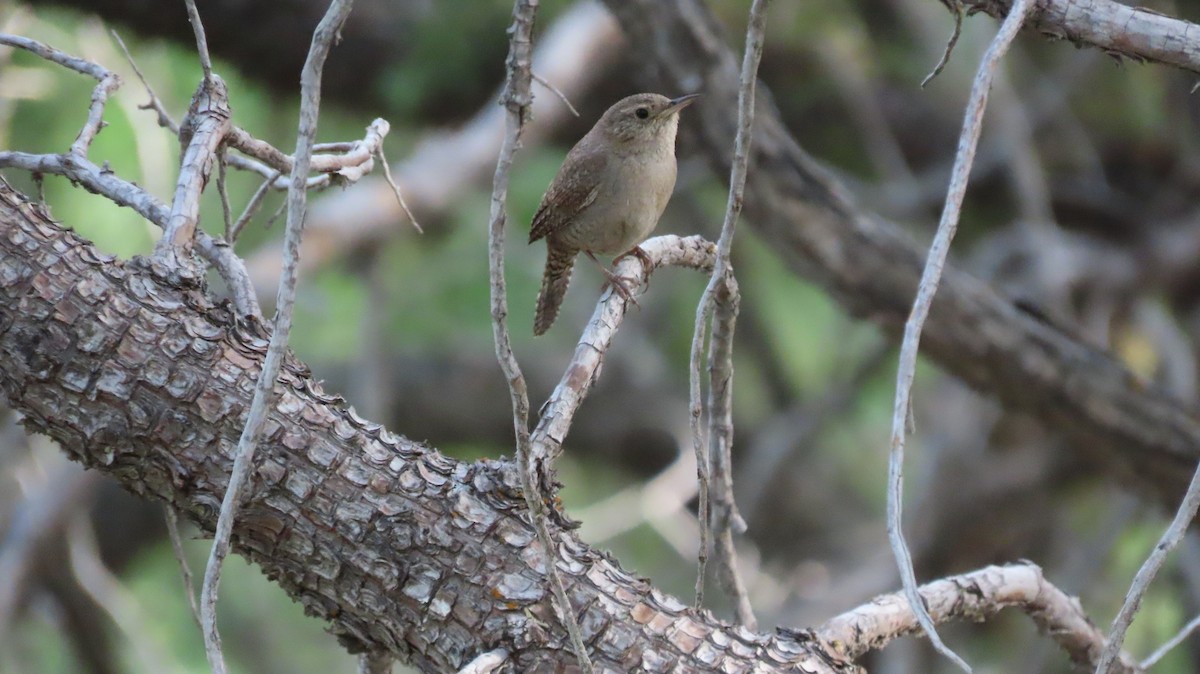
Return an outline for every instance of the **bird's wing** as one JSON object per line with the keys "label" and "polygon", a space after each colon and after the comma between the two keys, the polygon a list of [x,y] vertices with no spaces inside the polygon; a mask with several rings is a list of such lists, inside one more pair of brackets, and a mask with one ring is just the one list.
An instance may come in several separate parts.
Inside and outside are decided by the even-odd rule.
{"label": "bird's wing", "polygon": [[607,152],[583,150],[577,145],[568,155],[558,173],[547,190],[532,221],[529,243],[532,243],[564,227],[592,204],[599,194],[602,176],[607,162]]}

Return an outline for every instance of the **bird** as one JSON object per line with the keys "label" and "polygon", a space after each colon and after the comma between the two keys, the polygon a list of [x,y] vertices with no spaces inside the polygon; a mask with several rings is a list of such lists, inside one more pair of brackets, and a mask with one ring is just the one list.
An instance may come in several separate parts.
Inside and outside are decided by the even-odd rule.
{"label": "bird", "polygon": [[577,254],[583,252],[598,265],[615,292],[636,304],[627,282],[599,261],[595,255],[614,255],[613,266],[627,255],[634,255],[649,264],[647,255],[639,246],[655,228],[673,192],[676,179],[675,143],[680,111],[696,100],[698,93],[671,98],[655,93],[643,93],[625,97],[611,106],[569,152],[544,195],[532,221],[529,244],[546,239],[547,259],[535,311],[534,336],[545,334],[555,320],[568,287]]}

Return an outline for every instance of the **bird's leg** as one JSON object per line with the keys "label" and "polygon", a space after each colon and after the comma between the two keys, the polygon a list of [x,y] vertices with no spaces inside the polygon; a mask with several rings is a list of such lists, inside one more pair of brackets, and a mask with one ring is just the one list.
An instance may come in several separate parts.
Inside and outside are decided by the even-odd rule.
{"label": "bird's leg", "polygon": [[606,279],[605,286],[611,284],[615,292],[627,301],[631,302],[640,308],[640,305],[634,297],[628,284],[630,280],[618,275],[597,259],[593,253],[585,250],[586,255],[599,267]]}
{"label": "bird's leg", "polygon": [[653,261],[645,251],[638,246],[634,246],[633,248],[619,255],[614,259],[612,264],[614,267],[624,258],[631,255],[638,258],[643,264],[647,271],[651,270],[654,265]]}

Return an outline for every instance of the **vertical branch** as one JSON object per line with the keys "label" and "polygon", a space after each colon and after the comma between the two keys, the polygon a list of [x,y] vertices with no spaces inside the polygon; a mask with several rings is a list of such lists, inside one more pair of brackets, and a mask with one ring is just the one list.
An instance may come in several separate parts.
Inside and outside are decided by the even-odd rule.
{"label": "vertical branch", "polygon": [[548,528],[546,508],[537,476],[540,457],[532,456],[528,424],[529,408],[527,385],[512,349],[507,323],[508,310],[504,269],[504,254],[507,192],[512,161],[532,105],[531,74],[533,24],[538,7],[538,0],[515,0],[513,12],[513,23],[510,29],[510,47],[506,63],[507,77],[500,103],[506,108],[506,128],[494,175],[489,218],[489,259],[490,301],[496,356],[507,381],[512,405],[517,459],[524,497],[545,556],[545,568],[558,614],[568,634],[580,668],[587,674],[593,671],[578,622],[557,567],[557,549]]}
{"label": "vertical branch", "polygon": [[1194,474],[1182,501],[1172,521],[1136,574],[1122,606],[1114,620],[1107,643],[1097,665],[1096,674],[1106,674],[1117,660],[1127,631],[1131,624],[1150,585],[1162,567],[1168,554],[1178,545],[1185,535],[1200,506],[1200,466]]}
{"label": "vertical branch", "polygon": [[[737,574],[731,529],[737,521],[742,530],[745,526],[733,505],[732,484],[728,457],[733,431],[731,418],[733,322],[737,313],[737,286],[733,276],[730,254],[737,221],[741,211],[752,135],[758,66],[762,53],[768,0],[754,0],[750,10],[738,95],[739,113],[734,155],[731,168],[729,195],[713,272],[698,304],[689,364],[691,421],[699,484],[701,543],[698,557],[697,606],[702,602],[704,577],[708,551],[710,527],[716,525],[722,542],[721,554],[723,583],[737,602],[739,619],[749,627],[755,622],[743,584]],[[710,359],[710,433],[712,463],[721,473],[713,479],[719,485],[717,518],[710,517],[708,510],[710,456],[704,452],[705,438],[701,430],[702,405],[701,401],[700,364],[705,332],[716,301],[721,302],[720,317],[713,329]]]}
{"label": "vertical branch", "polygon": [[757,624],[744,582],[737,570],[737,558],[732,534],[745,532],[746,525],[735,505],[733,491],[731,450],[733,433],[732,410],[733,367],[732,360],[734,330],[740,305],[740,296],[736,279],[730,272],[723,284],[717,288],[710,343],[709,368],[710,385],[709,398],[709,453],[712,469],[712,526],[715,531],[718,579],[724,590],[734,601],[738,622],[752,630],[757,630]]}
{"label": "vertical branch", "polygon": [[911,412],[911,393],[921,332],[939,283],[958,222],[971,168],[977,147],[992,79],[1000,61],[1023,24],[1028,12],[1036,3],[1029,0],[1014,0],[1009,13],[983,57],[972,86],[942,216],[920,282],[911,313],[906,323],[899,361],[889,457],[888,504],[888,536],[901,576],[905,595],[920,625],[937,651],[967,672],[971,672],[970,666],[942,642],[918,592],[913,564],[902,529],[903,464],[905,436]]}
{"label": "vertical branch", "polygon": [[319,110],[322,69],[329,51],[352,7],[353,0],[332,0],[329,8],[314,32],[309,52],[301,74],[301,99],[297,141],[287,199],[288,213],[284,242],[284,261],[276,302],[276,315],[265,361],[257,382],[246,424],[240,437],[233,466],[222,504],[202,586],[201,608],[206,654],[214,674],[226,674],[216,621],[216,602],[222,564],[229,551],[231,531],[239,504],[240,493],[251,472],[254,453],[263,430],[274,387],[286,350],[294,303],[298,263],[298,254],[306,206],[306,178],[310,166]]}

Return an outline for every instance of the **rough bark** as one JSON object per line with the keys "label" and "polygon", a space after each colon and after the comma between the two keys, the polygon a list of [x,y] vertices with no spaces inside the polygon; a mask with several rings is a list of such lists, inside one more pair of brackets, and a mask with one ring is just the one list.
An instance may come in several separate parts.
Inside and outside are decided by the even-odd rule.
{"label": "rough bark", "polygon": [[[1106,461],[1107,468],[1126,483],[1130,477],[1144,491],[1173,509],[1200,456],[1200,427],[1191,411],[1137,379],[1109,355],[1080,341],[1073,335],[1012,304],[980,280],[948,266],[923,334],[923,353],[971,385],[998,398],[1010,409],[1027,412],[1054,430],[1064,433],[1077,449]],[[895,335],[901,330],[913,299],[924,261],[924,248],[914,242],[900,226],[869,212],[817,162],[807,155],[784,126],[763,87],[746,198],[746,213],[752,226],[795,272],[822,286],[851,314],[874,322]],[[737,63],[713,15],[701,0],[646,1],[606,0],[664,91],[704,91],[705,99],[684,123],[684,132],[694,134],[718,176],[728,173],[736,124]]]}
{"label": "rough bark", "polygon": [[[509,461],[458,462],[359,418],[341,397],[326,394],[300,361],[287,357],[246,499],[233,532],[234,549],[250,558],[312,614],[329,620],[351,651],[389,651],[427,671],[455,671],[478,654],[501,646],[513,654],[515,672],[571,671],[575,663],[546,594],[543,560]],[[75,460],[113,476],[139,495],[168,502],[211,533],[267,341],[259,324],[238,323],[226,305],[214,305],[200,290],[174,287],[157,278],[137,260],[125,263],[106,257],[0,181],[0,387],[29,430],[51,435]],[[551,523],[567,588],[597,666],[615,671],[835,672],[853,669],[825,658],[810,642],[784,635],[762,636],[693,610],[621,569],[616,561]]]}

